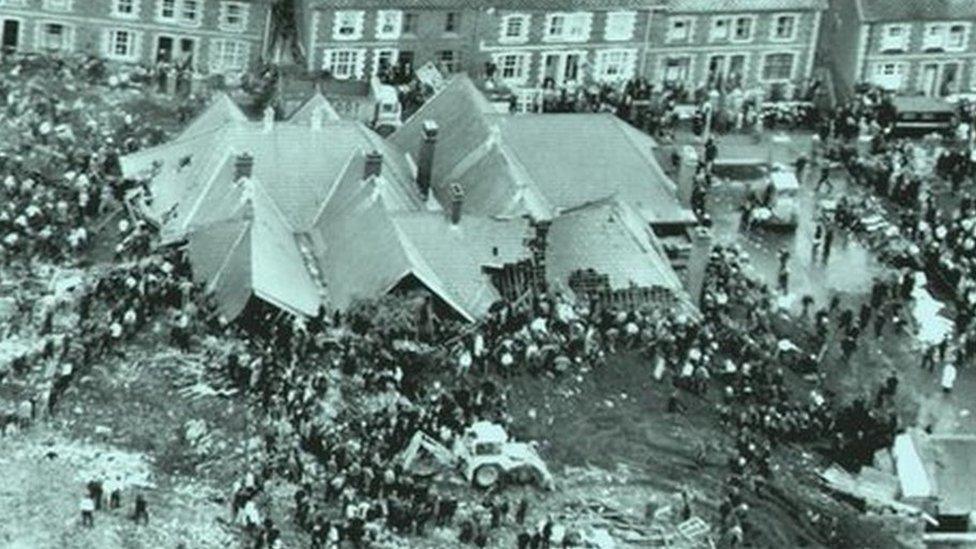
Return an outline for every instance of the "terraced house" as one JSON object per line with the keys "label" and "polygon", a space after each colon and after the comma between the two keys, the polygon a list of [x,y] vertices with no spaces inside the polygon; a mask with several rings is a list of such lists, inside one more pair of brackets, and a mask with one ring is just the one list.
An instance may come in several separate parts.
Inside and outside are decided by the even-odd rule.
{"label": "terraced house", "polygon": [[731,81],[748,88],[798,82],[813,75],[815,58],[823,15],[828,6],[826,0],[668,0],[666,13],[652,21],[647,47],[648,55],[653,61],[647,64],[643,74],[656,83],[680,84],[692,89],[704,84],[716,85]]}
{"label": "terraced house", "polygon": [[115,61],[130,63],[182,63],[199,72],[236,73],[247,68],[259,55],[266,30],[272,0],[0,0],[1,45],[5,51],[30,52],[73,52],[94,54]]}
{"label": "terraced house", "polygon": [[972,31],[976,13],[976,2],[943,0],[913,0],[909,3],[884,0],[834,0],[832,11],[837,15],[829,39],[836,45],[834,59],[837,77],[848,86],[861,82],[871,83],[892,90],[907,93],[918,93],[929,96],[942,96],[976,90],[976,45]]}

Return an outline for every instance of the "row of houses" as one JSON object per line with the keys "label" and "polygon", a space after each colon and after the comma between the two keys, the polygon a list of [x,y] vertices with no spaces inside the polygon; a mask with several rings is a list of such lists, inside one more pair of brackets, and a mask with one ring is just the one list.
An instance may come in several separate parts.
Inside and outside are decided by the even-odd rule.
{"label": "row of houses", "polygon": [[[571,83],[618,82],[637,76],[692,87],[716,80],[740,79],[744,86],[798,81],[810,77],[825,0],[547,0],[531,3],[509,0],[295,0],[299,38],[309,71],[325,70],[338,79],[366,79],[393,66],[418,67],[430,61],[447,73],[464,71],[479,77],[490,76],[513,87],[558,86]],[[5,51],[86,52],[123,62],[183,62],[200,73],[242,71],[258,61],[272,33],[271,0],[0,0],[1,45]]]}
{"label": "row of houses", "polygon": [[[397,66],[414,68],[431,62],[447,73],[464,71],[478,78],[489,77],[515,88],[557,87],[568,84],[615,83],[636,77],[688,87],[727,82],[740,83],[744,88],[799,82],[812,76],[820,55],[830,65],[841,91],[863,81],[897,91],[939,96],[976,90],[976,3],[941,0],[894,2],[887,0],[542,0],[529,4],[516,0],[294,0],[297,32],[308,71],[326,71],[336,79],[363,80]],[[241,72],[259,62],[272,33],[272,0],[0,0],[0,47],[7,52],[84,52],[127,63],[182,63],[200,74]]]}

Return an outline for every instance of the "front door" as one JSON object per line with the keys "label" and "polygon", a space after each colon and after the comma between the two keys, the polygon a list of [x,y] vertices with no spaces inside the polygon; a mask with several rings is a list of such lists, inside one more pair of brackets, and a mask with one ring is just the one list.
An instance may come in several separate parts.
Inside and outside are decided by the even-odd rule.
{"label": "front door", "polygon": [[947,63],[942,66],[942,69],[938,94],[940,96],[945,96],[950,95],[955,92],[958,87],[957,82],[959,74],[959,65],[956,63]]}
{"label": "front door", "polygon": [[159,36],[157,40],[156,55],[156,63],[172,63],[174,56],[173,52],[174,50],[174,44],[175,40],[171,37],[165,36]]}
{"label": "front door", "polygon": [[195,41],[190,38],[180,38],[178,42],[178,52],[176,60],[179,65],[186,68],[192,68],[193,66],[195,46]]}
{"label": "front door", "polygon": [[580,55],[578,54],[566,54],[564,62],[563,77],[563,84],[569,81],[574,81],[578,80]]}
{"label": "front door", "polygon": [[554,87],[558,85],[560,77],[560,61],[561,56],[558,54],[546,54],[544,58],[542,81],[543,87]]}
{"label": "front door", "polygon": [[937,64],[928,64],[923,67],[920,84],[920,88],[923,94],[927,96],[933,96],[937,94],[938,72],[939,68]]}
{"label": "front door", "polygon": [[3,21],[2,32],[2,43],[1,41],[3,51],[11,52],[17,50],[19,46],[20,30],[20,21],[9,19]]}

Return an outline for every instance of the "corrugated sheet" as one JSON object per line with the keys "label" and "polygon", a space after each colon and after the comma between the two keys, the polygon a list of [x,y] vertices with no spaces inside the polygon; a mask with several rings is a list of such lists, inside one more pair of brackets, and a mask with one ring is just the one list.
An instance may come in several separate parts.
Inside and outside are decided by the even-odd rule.
{"label": "corrugated sheet", "polygon": [[964,19],[970,19],[976,17],[976,3],[972,0],[854,0],[860,3],[860,11],[863,15],[865,22],[890,22],[928,20],[937,21],[946,21]]}
{"label": "corrugated sheet", "polygon": [[600,273],[608,275],[612,289],[623,289],[631,286],[644,287],[658,286],[678,292],[683,292],[681,283],[667,259],[659,253],[650,240],[653,236],[642,222],[633,220],[633,213],[626,212],[627,206],[615,200],[609,199],[593,203],[562,214],[553,221],[548,235],[547,276],[552,283],[568,289],[568,279],[574,271],[591,268]]}

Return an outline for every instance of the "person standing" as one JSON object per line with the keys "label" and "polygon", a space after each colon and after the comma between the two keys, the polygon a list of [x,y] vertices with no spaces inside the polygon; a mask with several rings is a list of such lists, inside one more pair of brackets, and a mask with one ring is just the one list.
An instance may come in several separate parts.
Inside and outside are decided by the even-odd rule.
{"label": "person standing", "polygon": [[789,277],[789,271],[788,267],[785,263],[781,263],[778,275],[778,284],[780,291],[783,295],[788,295]]}
{"label": "person standing", "polygon": [[142,494],[138,494],[135,499],[133,519],[138,525],[141,522],[146,525],[148,524],[149,518],[147,507],[147,502]]}
{"label": "person standing", "polygon": [[832,193],[834,189],[833,184],[830,180],[830,171],[829,166],[826,165],[821,168],[820,175],[815,188],[815,192],[819,192],[824,185],[828,186],[830,192]]}
{"label": "person standing", "polygon": [[834,234],[832,228],[828,227],[825,232],[824,236],[823,253],[823,260],[824,264],[828,263],[831,251]]}
{"label": "person standing", "polygon": [[93,516],[95,509],[95,502],[90,495],[85,495],[81,500],[79,506],[81,514],[82,525],[89,528],[93,528],[94,524],[93,520]]}
{"label": "person standing", "polygon": [[803,177],[804,172],[808,162],[806,155],[801,155],[794,161],[795,175],[798,182],[802,183]]}
{"label": "person standing", "polygon": [[947,395],[951,393],[957,376],[957,369],[953,363],[950,362],[945,364],[942,372],[941,381],[942,390]]}

